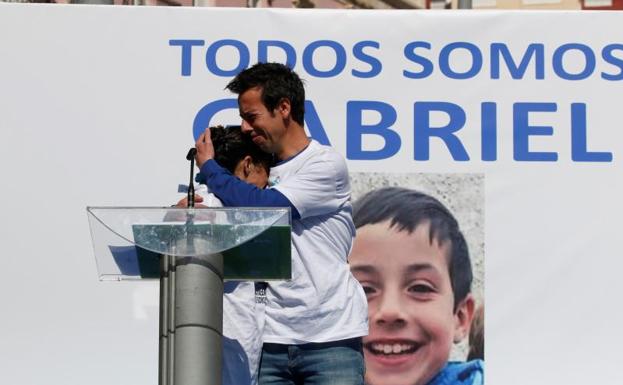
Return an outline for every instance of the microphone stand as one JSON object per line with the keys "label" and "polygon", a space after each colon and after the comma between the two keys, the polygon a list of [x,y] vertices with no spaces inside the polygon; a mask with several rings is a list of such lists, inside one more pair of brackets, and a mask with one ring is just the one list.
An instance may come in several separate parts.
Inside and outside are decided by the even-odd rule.
{"label": "microphone stand", "polygon": [[194,158],[196,154],[197,150],[193,146],[189,151],[186,157],[186,159],[190,161],[190,176],[189,185],[187,193],[188,208],[194,208],[195,203],[195,199],[194,178]]}
{"label": "microphone stand", "polygon": [[[195,199],[194,178],[194,165],[195,161],[194,158],[197,151],[194,147],[189,150],[186,159],[190,161],[190,177],[188,190],[187,195],[188,208],[194,208],[195,204]],[[190,210],[187,212],[186,223],[186,234],[187,244],[186,246],[189,250],[193,248],[193,240],[191,232],[193,220],[194,220],[194,210]]]}
{"label": "microphone stand", "polygon": [[[181,375],[176,373],[175,366],[176,359],[175,357],[176,345],[183,345],[175,342],[177,289],[178,284],[176,279],[178,264],[178,257],[171,255],[163,255],[161,259],[160,296],[160,303],[159,326],[160,330],[159,351],[159,368],[158,385],[172,385],[176,382],[175,379]],[[185,158],[190,161],[190,179],[187,194],[187,208],[194,208],[195,200],[194,177],[194,158],[196,154],[196,148],[191,148]],[[185,228],[186,236],[186,246],[187,250],[191,250],[193,246],[193,240],[191,232],[194,214],[190,212],[187,212]]]}

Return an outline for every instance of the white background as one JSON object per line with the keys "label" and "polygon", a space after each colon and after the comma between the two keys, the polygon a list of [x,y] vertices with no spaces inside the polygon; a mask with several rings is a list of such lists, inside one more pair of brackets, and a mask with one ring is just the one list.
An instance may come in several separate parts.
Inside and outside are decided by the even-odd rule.
{"label": "white background", "polygon": [[[0,287],[0,384],[154,384],[157,380],[157,288],[155,283],[98,283],[85,209],[86,205],[123,205],[160,206],[169,204],[178,184],[187,180],[186,150],[193,144],[192,123],[197,111],[208,102],[229,96],[223,89],[228,79],[210,75],[203,63],[204,46],[193,58],[192,77],[181,77],[179,48],[168,46],[169,39],[245,40],[255,62],[257,39],[288,40],[299,52],[296,69],[307,82],[307,98],[313,101],[335,149],[346,153],[345,110],[347,100],[376,100],[392,104],[399,114],[394,129],[401,134],[402,148],[394,157],[380,161],[349,161],[352,172],[476,172],[485,174],[486,374],[488,384],[622,384],[623,374],[620,370],[623,315],[619,300],[623,290],[620,227],[622,186],[621,163],[622,82],[607,82],[594,75],[588,80],[572,82],[555,78],[548,60],[554,48],[571,41],[595,47],[599,70],[617,71],[600,59],[600,48],[620,39],[623,15],[616,12],[443,12],[291,11],[0,4],[0,233],[2,277]],[[460,135],[472,158],[470,162],[453,162],[444,146],[431,143],[431,161],[413,161],[413,103],[417,101],[447,101],[463,106],[468,120]],[[431,58],[448,42],[468,41],[482,47],[485,62],[481,76],[463,81],[444,78],[438,70],[428,79],[415,81],[401,77],[402,68],[413,65],[402,59],[402,46],[417,39],[432,43]],[[347,72],[333,79],[318,79],[305,74],[300,65],[300,53],[309,41],[335,39],[348,48],[360,40],[375,40],[382,44],[377,56],[384,64],[383,73],[370,80],[350,77],[350,68],[368,69],[348,56]],[[558,151],[557,163],[520,163],[512,158],[512,104],[521,101],[558,103],[558,112],[536,115],[534,123],[554,126],[554,136],[532,138],[533,151]],[[491,42],[505,42],[520,55],[530,42],[546,45],[546,80],[511,80],[506,72],[499,81],[488,77],[488,47]],[[589,150],[613,152],[613,163],[581,164],[570,161],[569,103],[582,102],[588,104]],[[479,162],[480,102],[498,102],[498,161]],[[237,123],[235,110],[218,117],[220,123]]]}

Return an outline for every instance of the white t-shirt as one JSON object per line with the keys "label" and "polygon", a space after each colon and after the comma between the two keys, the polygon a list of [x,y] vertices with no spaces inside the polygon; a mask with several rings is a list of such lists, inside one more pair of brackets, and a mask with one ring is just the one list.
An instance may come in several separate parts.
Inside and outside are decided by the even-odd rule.
{"label": "white t-shirt", "polygon": [[[222,379],[223,385],[256,385],[258,381],[258,372],[262,346],[262,332],[264,324],[264,302],[256,301],[255,282],[239,281],[229,281],[224,283],[223,310],[223,356]],[[213,194],[209,192],[207,186],[202,184],[196,187],[195,194],[205,198],[200,204],[211,207],[223,207],[222,202]]]}
{"label": "white t-shirt", "polygon": [[264,304],[256,301],[256,295],[254,283],[245,281],[226,281],[224,285],[223,308],[223,358],[222,377],[223,385],[256,385],[258,381],[258,373],[262,347],[262,333],[264,322]]}
{"label": "white t-shirt", "polygon": [[269,184],[287,197],[302,217],[292,222],[292,281],[270,282],[267,291],[266,318],[264,332],[264,342],[287,344],[299,344],[311,342],[327,342],[367,335],[368,331],[367,301],[363,289],[351,273],[347,260],[355,234],[350,199],[350,184],[345,159],[331,148],[312,140],[308,147],[294,157],[270,169]]}

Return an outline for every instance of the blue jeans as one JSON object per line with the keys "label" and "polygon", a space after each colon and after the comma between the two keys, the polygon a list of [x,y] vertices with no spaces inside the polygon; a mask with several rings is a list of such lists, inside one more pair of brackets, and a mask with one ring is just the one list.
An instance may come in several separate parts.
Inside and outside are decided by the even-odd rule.
{"label": "blue jeans", "polygon": [[364,385],[364,362],[361,337],[345,340],[322,343],[312,343],[297,345],[289,345],[264,343],[260,365],[259,385]]}

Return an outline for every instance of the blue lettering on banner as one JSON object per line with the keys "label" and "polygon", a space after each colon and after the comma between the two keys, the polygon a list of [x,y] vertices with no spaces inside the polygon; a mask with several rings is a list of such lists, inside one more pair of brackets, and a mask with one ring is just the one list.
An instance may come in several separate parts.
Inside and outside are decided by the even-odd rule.
{"label": "blue lettering on banner", "polygon": [[305,109],[304,120],[305,124],[309,131],[309,135],[320,143],[324,145],[331,145],[317,112],[314,105],[311,101],[305,100]]}
{"label": "blue lettering on banner", "polygon": [[[407,65],[396,75],[415,80],[441,75],[450,80],[470,79],[479,75],[484,68],[490,71],[490,80],[500,79],[505,72],[511,80],[544,80],[546,73],[562,80],[575,81],[585,80],[593,76],[606,81],[623,81],[623,44],[609,44],[602,47],[598,57],[594,47],[579,43],[568,43],[553,47],[538,43],[531,43],[519,50],[501,42],[490,43],[488,55],[489,65],[483,65],[483,48],[469,42],[450,42],[437,48],[427,41],[411,41],[404,46],[403,55]],[[455,161],[470,161],[470,156],[459,135],[460,130],[480,129],[480,159],[485,162],[498,161],[498,128],[511,126],[498,121],[498,103],[492,100],[480,102],[480,117],[466,127],[467,114],[462,106],[448,102],[414,100],[413,105],[413,159],[417,161],[429,161],[431,157],[430,141],[440,140]],[[328,40],[313,41],[302,47],[296,47],[284,40],[257,40],[257,57],[260,62],[274,61],[275,55],[291,68],[302,66],[296,70],[318,78],[329,78],[346,75],[356,79],[367,79],[379,76],[384,69],[380,41],[360,40],[347,48],[338,41]],[[393,104],[380,100],[346,100],[345,132],[347,158],[353,160],[377,160],[391,158],[401,150],[402,138],[395,128],[400,112]],[[198,61],[192,54],[204,56],[207,71],[216,76],[231,78],[250,65],[252,52],[243,40],[223,39],[210,42],[197,39],[169,39],[168,45],[177,49],[180,55],[180,72],[182,77],[191,76]],[[530,115],[558,112],[557,102],[521,102],[512,105],[512,158],[519,162],[557,162],[560,155],[554,151],[534,151],[530,146],[530,138],[554,136],[554,125],[537,126],[529,123]],[[608,151],[596,151],[589,146],[589,139],[586,103],[570,104],[570,116],[571,162],[613,162],[614,154]],[[237,99],[232,98],[210,101],[198,111],[193,122],[193,136],[197,138],[220,110],[238,110]],[[326,146],[331,144],[323,125],[322,117],[311,100],[305,100],[305,126],[310,136]],[[381,148],[365,149],[363,143],[366,137],[382,140]],[[445,114],[449,123],[435,127],[430,118],[433,114]],[[367,113],[376,113],[381,117],[377,123],[364,123],[363,115]],[[218,60],[228,53],[227,68]],[[571,67],[571,54],[574,60],[580,64]],[[332,56],[336,62],[326,67]],[[346,71],[349,58],[353,65]]]}
{"label": "blue lettering on banner", "polygon": [[549,126],[530,126],[529,121],[529,116],[531,112],[554,112],[558,109],[556,103],[515,103],[513,107],[513,112],[514,154],[514,160],[519,161],[557,161],[558,157],[557,153],[553,152],[531,152],[529,149],[529,136],[551,136],[553,133],[553,127]]}
{"label": "blue lettering on banner", "polygon": [[285,63],[290,69],[294,68],[296,64],[297,58],[296,52],[293,46],[288,43],[283,41],[273,40],[259,40],[258,43],[258,62],[272,62],[269,60],[268,51],[269,47],[274,47],[279,48],[285,53],[286,57]]}
{"label": "blue lettering on banner", "polygon": [[611,44],[604,47],[602,52],[602,56],[605,62],[616,66],[620,71],[616,74],[610,74],[602,72],[601,76],[603,79],[612,81],[623,80],[623,59],[620,58],[613,55],[613,51],[619,51],[620,55],[623,50],[623,44]]}
{"label": "blue lettering on banner", "polygon": [[[222,99],[211,102],[202,107],[197,113],[193,122],[193,137],[196,141],[207,127],[211,125],[212,118],[218,113],[225,110],[232,109],[238,111],[238,103],[237,99],[232,98],[230,99]],[[331,145],[314,106],[311,101],[305,101],[305,113],[304,117],[310,136],[323,145]]]}
{"label": "blue lettering on banner", "polygon": [[[448,148],[454,160],[461,161],[469,161],[469,156],[459,138],[454,134],[464,126],[466,119],[466,115],[463,109],[456,104],[444,102],[416,102],[414,105],[414,160],[429,160],[430,154],[430,137],[436,137],[441,138]],[[449,118],[449,123],[443,127],[432,127],[430,123],[430,114],[434,111],[445,112]]]}
{"label": "blue lettering on banner", "polygon": [[572,160],[578,162],[612,162],[613,157],[611,152],[589,152],[587,149],[587,133],[586,110],[586,105],[583,103],[571,103],[571,118],[572,140]]}
{"label": "blue lettering on banner", "polygon": [[[243,42],[236,40],[219,40],[210,45],[206,53],[206,64],[210,72],[218,76],[234,76],[249,66],[250,58],[249,50]],[[226,46],[231,46],[237,49],[238,53],[238,62],[237,66],[230,70],[224,70],[219,67],[216,61],[217,53],[219,49]]]}
{"label": "blue lettering on banner", "polygon": [[[596,58],[591,48],[582,44],[565,44],[555,49],[553,56],[553,68],[555,73],[561,78],[567,80],[582,80],[587,78],[594,72],[596,64]],[[585,58],[585,66],[583,70],[576,74],[571,74],[566,71],[563,65],[564,54],[572,50],[581,51]]]}
{"label": "blue lettering on banner", "polygon": [[173,39],[169,41],[169,46],[178,46],[182,47],[181,58],[181,76],[191,76],[191,53],[192,47],[197,46],[202,46],[206,43],[202,40],[175,40]]}
{"label": "blue lettering on banner", "polygon": [[[540,80],[545,79],[546,64],[551,64],[552,73],[562,80],[584,80],[593,75],[597,68],[597,59],[594,49],[588,45],[577,43],[569,43],[550,48],[552,52],[546,52],[546,46],[541,43],[531,43],[523,51],[515,52],[505,43],[497,42],[489,44],[489,66],[484,66],[482,53],[485,48],[469,42],[451,42],[440,47],[437,59],[440,73],[449,79],[459,80],[475,78],[485,68],[490,69],[490,79],[500,79],[502,71],[501,67],[505,67],[512,79],[525,79],[530,68],[534,69],[534,79]],[[284,63],[291,68],[295,68],[299,57],[297,49],[302,51],[302,68],[308,75],[320,78],[330,78],[343,74],[349,59],[346,48],[339,41],[327,40],[312,41],[303,47],[296,47],[286,41],[276,40],[257,40],[257,62],[275,61],[269,54],[278,50],[285,54]],[[233,76],[251,64],[251,48],[243,41],[232,39],[220,39],[209,44],[205,53],[206,69],[215,76],[228,77]],[[428,57],[435,51],[431,43],[424,41],[414,41],[406,44],[403,50],[403,57],[411,64],[417,65],[421,68],[402,69],[402,76],[411,79],[424,79],[434,74],[435,68],[432,58]],[[383,68],[383,62],[376,53],[380,53],[381,42],[370,40],[363,40],[353,44],[351,52],[353,61],[368,64],[369,70],[351,69],[350,74],[356,78],[371,78],[381,75]],[[614,66],[617,71],[613,73],[604,71],[600,73],[601,79],[612,81],[623,81],[623,44],[604,45],[600,52],[604,63]],[[169,39],[169,46],[180,47],[180,67],[182,76],[192,76],[192,53],[206,45],[206,40],[196,39]],[[222,69],[217,60],[217,54],[222,47],[231,47],[237,51],[237,64],[231,69]],[[568,53],[574,51],[584,57],[584,66],[578,73],[571,73],[564,65],[564,59]],[[325,50],[325,56],[335,56],[335,64],[330,69],[318,69],[315,52],[320,49]],[[456,50],[465,50],[472,59],[469,69],[459,71],[456,66],[459,60],[452,60]],[[371,48],[376,50],[373,55]],[[546,63],[546,59],[552,62]]]}
{"label": "blue lettering on banner", "polygon": [[354,57],[367,64],[371,66],[370,71],[366,72],[360,71],[353,69],[351,72],[353,76],[360,78],[371,78],[376,76],[381,73],[382,69],[382,64],[380,60],[374,57],[369,55],[364,52],[364,48],[371,47],[378,49],[380,48],[380,43],[373,41],[361,41],[353,46],[353,53]]}
{"label": "blue lettering on banner", "polygon": [[403,72],[403,76],[413,79],[422,79],[430,76],[433,72],[434,67],[430,60],[415,53],[415,48],[425,48],[430,50],[431,44],[424,42],[411,42],[405,46],[404,51],[404,56],[409,60],[414,63],[419,64],[423,69],[419,72],[415,72],[404,70]]}
{"label": "blue lettering on banner", "polygon": [[[346,65],[346,50],[338,42],[327,40],[314,41],[306,47],[303,52],[303,67],[307,73],[315,77],[324,78],[334,77],[340,74],[344,69]],[[318,70],[314,64],[314,52],[321,47],[327,47],[334,51],[336,59],[335,64],[333,68],[325,71]]]}
{"label": "blue lettering on banner", "polygon": [[[395,109],[390,105],[386,103],[373,101],[348,101],[347,106],[347,158],[355,160],[376,160],[389,158],[397,153],[401,145],[401,140],[399,134],[391,129],[396,120],[397,116]],[[374,135],[382,137],[384,141],[384,146],[378,150],[364,150],[362,144],[362,135]],[[364,125],[362,121],[362,114],[365,110],[378,112],[382,118],[378,123],[371,125]]]}
{"label": "blue lettering on banner", "polygon": [[544,79],[544,44],[530,44],[525,52],[519,65],[516,64],[507,45],[502,43],[493,43],[491,46],[491,79],[500,79],[500,55],[504,60],[505,64],[513,79],[522,79],[524,76],[533,56],[534,58],[534,63],[535,79]]}
{"label": "blue lettering on banner", "polygon": [[[378,160],[391,158],[400,151],[402,143],[401,136],[393,128],[397,120],[397,111],[392,105],[379,101],[351,101],[346,104],[346,157],[351,160]],[[465,125],[467,118],[465,111],[458,105],[452,103],[435,101],[422,101],[413,104],[414,161],[430,161],[430,139],[435,137],[443,141],[454,161],[470,161],[469,154],[457,134]],[[529,123],[530,114],[558,112],[557,103],[537,103],[523,102],[513,104],[513,160],[520,162],[558,162],[558,154],[554,152],[531,152],[529,140],[535,136],[553,136],[555,129],[551,126],[534,126]],[[612,153],[607,151],[589,151],[586,103],[571,103],[571,160],[575,162],[612,162],[614,157]],[[481,160],[489,162],[498,160],[497,128],[497,104],[493,102],[482,102],[480,110]],[[195,141],[210,124],[212,119],[219,112],[229,109],[238,110],[237,98],[215,100],[205,105],[196,114],[193,124],[193,136]],[[325,145],[331,144],[318,113],[312,101],[305,100],[305,125],[311,137]],[[372,150],[363,149],[363,139],[365,135],[373,135],[383,140],[383,148]],[[438,127],[432,126],[430,116],[436,112],[446,114],[449,122],[444,126]],[[364,124],[363,115],[367,111],[377,112],[381,119],[375,124]]]}
{"label": "blue lettering on banner", "polygon": [[238,110],[238,104],[237,99],[221,99],[209,103],[202,107],[196,115],[193,124],[193,137],[195,142],[208,126],[210,126],[211,119],[219,112],[229,109],[233,109]]}
{"label": "blue lettering on banner", "polygon": [[497,108],[496,103],[490,102],[485,102],[481,104],[481,159],[484,161],[493,161],[497,160]]}
{"label": "blue lettering on banner", "polygon": [[[441,72],[450,79],[467,79],[472,78],[480,72],[483,62],[481,53],[478,47],[473,44],[465,42],[455,42],[447,45],[443,47],[440,53],[439,62]],[[450,54],[457,49],[465,49],[471,54],[472,62],[470,69],[462,73],[454,71],[451,67],[450,62]]]}

